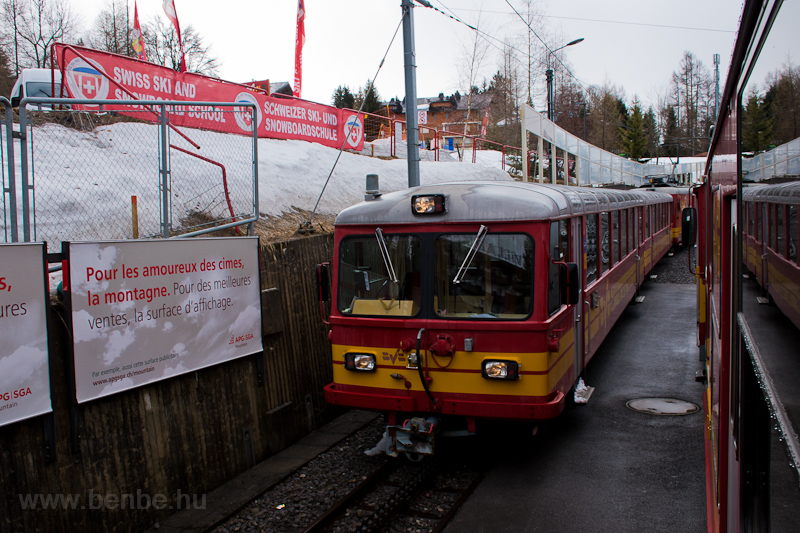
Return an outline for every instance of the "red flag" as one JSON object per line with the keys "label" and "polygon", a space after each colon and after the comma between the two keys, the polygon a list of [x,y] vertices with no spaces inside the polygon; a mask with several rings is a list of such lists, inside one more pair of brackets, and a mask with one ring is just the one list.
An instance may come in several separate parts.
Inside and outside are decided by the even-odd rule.
{"label": "red flag", "polygon": [[295,59],[295,71],[293,95],[298,98],[300,98],[302,82],[302,50],[305,40],[304,20],[305,16],[304,4],[304,0],[298,0],[297,25]]}
{"label": "red flag", "polygon": [[163,0],[163,8],[167,16],[175,28],[179,44],[181,56],[180,68],[180,72],[186,72],[185,57],[181,36],[180,28],[174,3],[174,0]]}
{"label": "red flag", "polygon": [[132,47],[138,59],[142,60],[146,60],[146,56],[144,47],[143,38],[138,17],[138,7],[135,1],[134,27],[132,33]]}

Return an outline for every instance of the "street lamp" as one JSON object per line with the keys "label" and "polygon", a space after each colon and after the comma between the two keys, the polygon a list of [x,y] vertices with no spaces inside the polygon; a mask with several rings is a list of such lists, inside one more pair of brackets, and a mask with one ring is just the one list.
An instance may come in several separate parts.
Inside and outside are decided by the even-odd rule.
{"label": "street lamp", "polygon": [[549,52],[547,56],[547,68],[546,72],[547,90],[547,99],[548,119],[554,122],[554,98],[553,75],[553,71],[551,67],[551,58],[552,54],[562,49],[582,42],[585,38],[579,38],[568,43],[556,49]]}

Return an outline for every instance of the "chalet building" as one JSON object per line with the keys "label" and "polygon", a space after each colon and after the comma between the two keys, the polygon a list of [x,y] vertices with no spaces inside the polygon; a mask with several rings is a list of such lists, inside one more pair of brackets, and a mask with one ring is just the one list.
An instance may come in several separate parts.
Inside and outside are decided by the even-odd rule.
{"label": "chalet building", "polygon": [[[442,92],[438,97],[430,98],[418,98],[417,103],[418,113],[420,117],[419,122],[422,138],[426,138],[426,128],[472,136],[480,136],[481,126],[486,111],[491,103],[491,95],[483,94],[462,95],[458,91],[447,98]],[[405,100],[399,101],[393,99],[387,104],[392,118],[405,121]]]}

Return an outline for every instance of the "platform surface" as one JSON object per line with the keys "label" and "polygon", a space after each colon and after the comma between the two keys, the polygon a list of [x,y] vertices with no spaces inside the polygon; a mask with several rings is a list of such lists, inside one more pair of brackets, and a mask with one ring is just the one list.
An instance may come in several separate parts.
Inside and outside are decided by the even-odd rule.
{"label": "platform surface", "polygon": [[[696,343],[696,287],[692,285],[646,283],[641,291],[646,298],[643,304],[630,304],[589,365],[584,376],[587,386],[596,387],[589,403],[568,405],[563,415],[540,430],[535,437],[486,442],[481,453],[492,463],[489,473],[446,528],[446,532],[553,532],[557,531],[616,532],[665,531],[706,532],[703,386],[695,381],[695,372],[701,368]],[[648,415],[625,407],[628,400],[651,397],[670,398],[691,402],[702,408],[698,413],[682,416]]]}

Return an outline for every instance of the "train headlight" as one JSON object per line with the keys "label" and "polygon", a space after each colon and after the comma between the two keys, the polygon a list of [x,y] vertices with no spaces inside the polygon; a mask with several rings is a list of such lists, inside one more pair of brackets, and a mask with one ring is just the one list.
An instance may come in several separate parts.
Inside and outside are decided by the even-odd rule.
{"label": "train headlight", "polygon": [[345,369],[353,371],[365,371],[370,372],[376,370],[376,362],[374,354],[348,353],[345,356]]}
{"label": "train headlight", "polygon": [[519,379],[519,369],[520,365],[516,361],[500,360],[485,360],[482,364],[482,377],[489,379],[514,380]]}
{"label": "train headlight", "polygon": [[420,215],[438,214],[442,214],[446,212],[446,207],[445,196],[441,194],[434,194],[432,195],[418,195],[412,196],[411,202],[412,204],[412,213]]}

